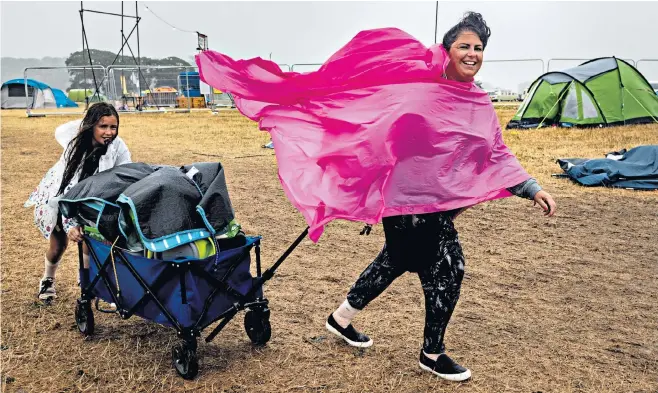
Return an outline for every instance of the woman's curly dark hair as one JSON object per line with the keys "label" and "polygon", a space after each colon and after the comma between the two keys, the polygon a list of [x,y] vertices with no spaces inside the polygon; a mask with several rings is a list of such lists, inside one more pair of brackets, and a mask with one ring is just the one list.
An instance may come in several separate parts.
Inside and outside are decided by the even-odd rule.
{"label": "woman's curly dark hair", "polygon": [[75,175],[84,165],[86,160],[93,156],[100,156],[105,154],[108,146],[104,145],[94,148],[93,144],[94,134],[94,128],[101,118],[107,116],[114,116],[117,120],[117,130],[115,138],[118,136],[119,116],[115,108],[110,103],[100,102],[91,106],[87,112],[80,126],[79,132],[69,143],[65,152],[65,168],[62,180],[57,195],[63,194],[67,186],[71,182]]}
{"label": "woman's curly dark hair", "polygon": [[462,32],[467,31],[477,34],[483,45],[483,50],[486,46],[491,33],[491,30],[487,25],[481,14],[472,11],[464,14],[462,20],[446,32],[443,38],[442,45],[448,52],[451,46]]}

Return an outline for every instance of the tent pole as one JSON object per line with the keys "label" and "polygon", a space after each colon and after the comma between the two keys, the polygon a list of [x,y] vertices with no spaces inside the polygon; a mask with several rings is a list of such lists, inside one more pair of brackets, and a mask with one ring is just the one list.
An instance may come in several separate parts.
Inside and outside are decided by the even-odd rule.
{"label": "tent pole", "polygon": [[434,44],[438,43],[437,42],[438,24],[438,1],[436,1],[435,14],[435,21],[434,40]]}
{"label": "tent pole", "polygon": [[[138,1],[135,1],[135,9],[136,23],[137,45],[137,59],[138,75],[141,75],[141,69],[140,67],[141,63],[140,44],[139,29],[139,25],[140,19],[138,15]],[[140,79],[138,76],[138,86],[140,101],[140,108],[143,109],[143,104],[141,90],[140,82],[139,84]]]}
{"label": "tent pole", "polygon": [[[124,4],[122,0],[121,2],[121,40],[122,44],[121,49],[121,61],[123,61],[124,57],[124,53],[123,49],[124,45]],[[122,98],[124,94],[123,85],[123,81],[125,77],[124,75],[124,71],[122,68],[121,73],[121,77],[120,86],[121,92]],[[115,86],[114,81],[112,81],[113,85],[116,90],[116,84]],[[123,105],[123,100],[122,103]]]}
{"label": "tent pole", "polygon": [[[83,5],[83,1],[81,1],[80,4],[81,7],[79,12],[80,14],[81,22],[81,26],[82,48],[82,53],[84,59],[85,48],[85,44],[84,23],[83,14],[84,10]],[[86,86],[83,84],[85,104],[85,112],[88,108],[88,104],[89,104],[87,96]],[[83,82],[86,81],[86,68],[87,67],[83,68]],[[86,63],[82,63],[85,64],[86,66]]]}

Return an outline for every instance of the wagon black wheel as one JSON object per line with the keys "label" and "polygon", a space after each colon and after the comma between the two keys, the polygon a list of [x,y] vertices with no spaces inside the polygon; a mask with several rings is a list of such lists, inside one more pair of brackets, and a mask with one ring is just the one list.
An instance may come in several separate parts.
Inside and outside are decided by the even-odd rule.
{"label": "wagon black wheel", "polygon": [[181,343],[172,348],[172,356],[173,366],[181,377],[188,380],[193,379],[198,373],[198,362],[196,350],[191,348],[189,344],[185,343]]}
{"label": "wagon black wheel", "polygon": [[79,330],[83,335],[88,336],[93,335],[94,331],[94,317],[90,301],[84,301],[78,300],[76,305],[75,312],[75,316],[76,324]]}
{"label": "wagon black wheel", "polygon": [[244,321],[245,331],[253,344],[259,346],[265,345],[270,340],[271,336],[270,313],[270,309],[266,307],[264,308],[255,308],[246,312]]}

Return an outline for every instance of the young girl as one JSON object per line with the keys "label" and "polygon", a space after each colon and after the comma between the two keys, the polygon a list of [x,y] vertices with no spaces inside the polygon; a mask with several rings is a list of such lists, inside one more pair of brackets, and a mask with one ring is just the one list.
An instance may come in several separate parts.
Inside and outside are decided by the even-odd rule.
{"label": "young girl", "polygon": [[[75,221],[64,218],[59,212],[58,201],[70,188],[78,182],[96,173],[120,165],[132,162],[128,148],[122,139],[118,137],[119,121],[118,113],[112,105],[105,103],[98,103],[90,107],[83,119],[70,122],[58,127],[55,132],[55,137],[64,150],[59,160],[46,174],[25,203],[25,207],[34,206],[34,222],[49,243],[45,256],[45,272],[39,283],[38,298],[44,301],[50,301],[56,297],[55,284],[55,273],[59,262],[67,246],[67,238],[76,242],[82,241],[82,229]],[[83,259],[86,267],[89,260],[88,250],[83,246]]]}

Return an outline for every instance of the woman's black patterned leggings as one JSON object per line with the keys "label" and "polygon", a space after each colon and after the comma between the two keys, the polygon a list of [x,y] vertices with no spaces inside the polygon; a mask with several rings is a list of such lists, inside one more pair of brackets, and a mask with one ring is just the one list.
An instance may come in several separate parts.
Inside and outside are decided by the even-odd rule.
{"label": "woman's black patterned leggings", "polygon": [[427,353],[439,354],[445,350],[443,341],[445,330],[458,300],[464,272],[465,259],[452,220],[454,212],[424,214],[387,217],[383,220],[386,242],[382,250],[376,258],[363,272],[351,288],[347,296],[348,304],[357,309],[362,309],[378,296],[398,277],[406,271],[417,272],[424,292],[426,313],[423,350]]}

